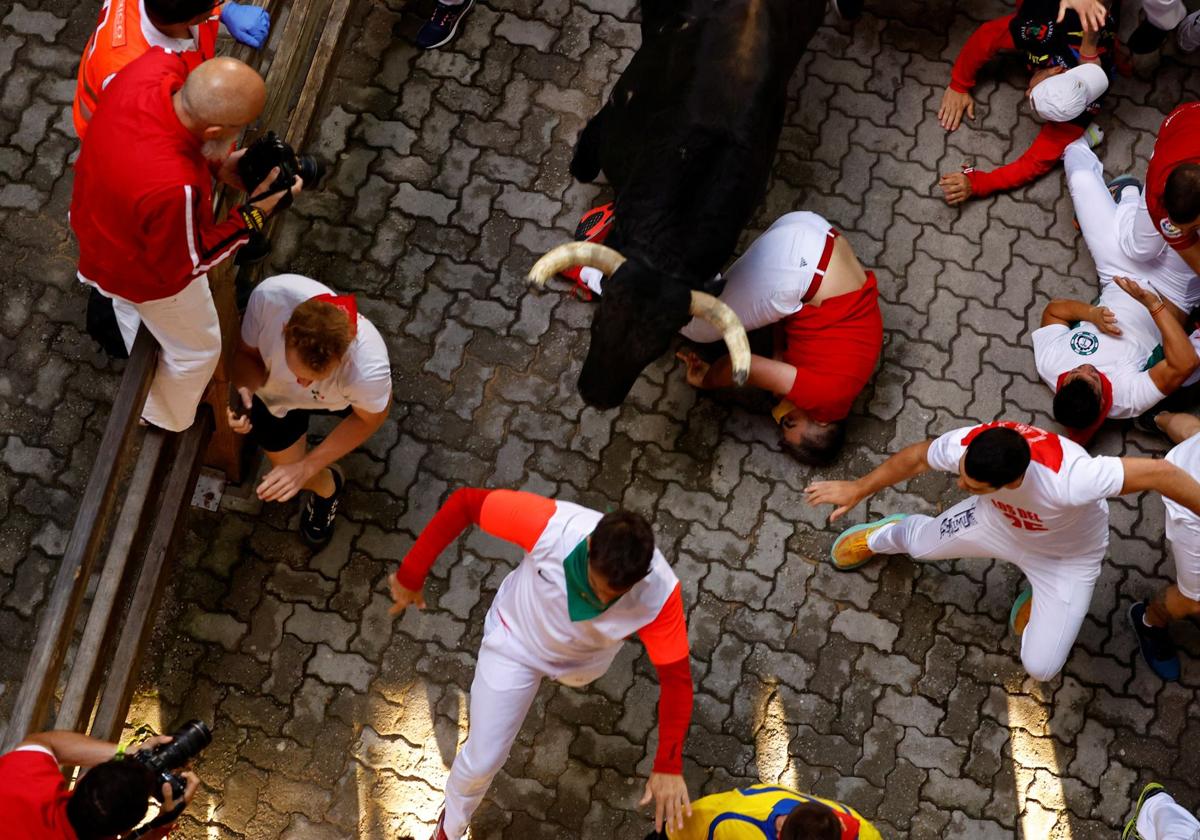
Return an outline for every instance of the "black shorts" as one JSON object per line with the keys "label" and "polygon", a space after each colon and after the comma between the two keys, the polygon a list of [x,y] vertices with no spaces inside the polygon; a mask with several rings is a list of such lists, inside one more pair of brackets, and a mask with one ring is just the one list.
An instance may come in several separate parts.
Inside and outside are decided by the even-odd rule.
{"label": "black shorts", "polygon": [[289,411],[282,417],[274,416],[259,398],[255,395],[250,412],[250,420],[252,427],[248,437],[267,452],[279,452],[288,448],[307,434],[310,417],[317,416],[331,416],[346,417],[354,411],[350,405],[339,411],[294,409]]}

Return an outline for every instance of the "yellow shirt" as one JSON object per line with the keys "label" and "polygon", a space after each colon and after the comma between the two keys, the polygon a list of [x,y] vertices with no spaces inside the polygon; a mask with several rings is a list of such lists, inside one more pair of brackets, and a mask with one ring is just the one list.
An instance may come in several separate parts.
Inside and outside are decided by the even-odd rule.
{"label": "yellow shirt", "polygon": [[841,840],[882,840],[881,834],[857,812],[845,805],[777,786],[761,784],[706,796],[692,803],[692,816],[685,819],[684,828],[667,830],[670,840],[776,840],[775,820],[804,802],[818,802],[833,809],[842,823],[843,829]]}

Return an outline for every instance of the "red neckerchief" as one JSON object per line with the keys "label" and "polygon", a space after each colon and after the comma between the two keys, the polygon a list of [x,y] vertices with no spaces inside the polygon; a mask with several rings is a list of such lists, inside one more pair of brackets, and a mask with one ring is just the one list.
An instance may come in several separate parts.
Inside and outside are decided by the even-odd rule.
{"label": "red neckerchief", "polygon": [[[1087,445],[1107,418],[1113,406],[1113,399],[1111,381],[1102,373],[1097,371],[1101,384],[1101,411],[1096,421],[1088,427],[1080,429],[1074,429],[1067,427],[1067,438],[1083,446]],[[1056,382],[1056,392],[1063,386],[1065,378],[1072,372],[1068,371],[1060,375]]]}
{"label": "red neckerchief", "polygon": [[310,298],[313,300],[317,300],[326,302],[341,310],[345,313],[349,320],[351,338],[355,338],[357,331],[357,308],[355,299],[353,295],[336,295],[331,293],[327,293]]}

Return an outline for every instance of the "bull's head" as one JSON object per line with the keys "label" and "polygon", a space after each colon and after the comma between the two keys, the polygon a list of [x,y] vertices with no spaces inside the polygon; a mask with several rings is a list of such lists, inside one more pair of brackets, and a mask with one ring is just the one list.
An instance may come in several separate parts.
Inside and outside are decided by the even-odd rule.
{"label": "bull's head", "polygon": [[677,282],[668,281],[633,261],[629,262],[616,250],[596,243],[577,242],[560,245],[541,258],[530,271],[529,281],[540,287],[552,276],[573,265],[593,265],[606,275],[601,301],[593,317],[590,348],[578,381],[580,393],[585,402],[602,410],[617,407],[623,401],[643,369],[666,351],[674,334],[693,316],[709,321],[721,331],[730,353],[735,384],[744,385],[750,369],[750,351],[746,333],[734,311],[713,296],[689,289]]}

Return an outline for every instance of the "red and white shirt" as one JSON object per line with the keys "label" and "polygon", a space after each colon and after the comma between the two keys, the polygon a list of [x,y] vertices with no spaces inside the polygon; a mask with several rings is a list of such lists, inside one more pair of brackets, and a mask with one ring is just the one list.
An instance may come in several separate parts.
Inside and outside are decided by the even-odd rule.
{"label": "red and white shirt", "polygon": [[24,745],[0,756],[0,822],[5,840],[76,840],[77,835],[67,820],[66,806],[70,793],[54,754],[44,747],[36,745]]}
{"label": "red and white shirt", "polygon": [[1120,494],[1124,481],[1124,469],[1119,457],[1091,456],[1082,447],[1068,439],[1032,426],[1007,421],[957,429],[934,439],[925,458],[932,468],[956,474],[969,443],[983,431],[998,427],[1014,429],[1026,439],[1031,449],[1031,460],[1019,487],[1003,489],[981,496],[976,508],[976,517],[980,522],[996,529],[1014,532],[1035,554],[1051,557],[1073,557],[1094,549],[1103,551],[1108,542],[1108,498]]}
{"label": "red and white shirt", "polygon": [[1169,245],[1177,251],[1185,250],[1200,241],[1200,234],[1196,231],[1185,233],[1170,220],[1162,203],[1167,179],[1176,166],[1183,164],[1200,164],[1200,102],[1192,102],[1178,106],[1162,123],[1147,170],[1145,199],[1148,211],[1156,227]]}
{"label": "red and white shirt", "polygon": [[153,48],[124,68],[105,89],[75,167],[70,223],[79,243],[78,276],[111,294],[136,303],[172,297],[248,241],[247,227],[237,212],[218,225],[212,211],[213,170],[202,154],[202,142],[179,122],[171,98],[182,86],[191,66],[181,55]]}
{"label": "red and white shirt", "polygon": [[653,769],[658,772],[682,772],[682,745],[691,717],[693,698],[687,632],[679,581],[661,553],[655,548],[649,574],[597,617],[573,622],[569,614],[564,559],[592,533],[603,515],[595,510],[525,492],[463,488],[453,493],[423,531],[397,572],[397,580],[409,590],[419,590],[438,554],[472,522],[494,536],[515,543],[527,553],[517,568],[503,580],[490,609],[511,633],[519,649],[510,652],[520,660],[553,676],[608,667],[625,639],[636,632],[645,645],[660,680],[659,743]]}

